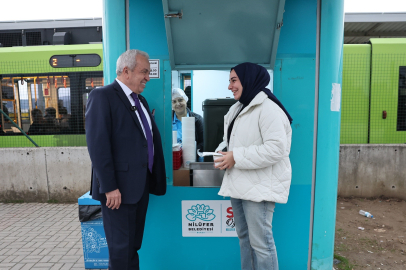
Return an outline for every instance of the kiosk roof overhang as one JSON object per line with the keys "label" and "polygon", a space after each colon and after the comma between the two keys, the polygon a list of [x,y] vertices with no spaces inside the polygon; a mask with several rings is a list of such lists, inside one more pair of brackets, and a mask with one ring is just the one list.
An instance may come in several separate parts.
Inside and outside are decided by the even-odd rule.
{"label": "kiosk roof overhang", "polygon": [[275,61],[280,29],[283,24],[283,16],[285,0],[277,0],[273,1],[261,0],[244,1],[240,0],[230,0],[216,1],[162,0],[164,9],[165,23],[171,67],[176,70],[213,70],[228,69],[240,63],[249,61],[260,64],[269,69],[273,69]]}

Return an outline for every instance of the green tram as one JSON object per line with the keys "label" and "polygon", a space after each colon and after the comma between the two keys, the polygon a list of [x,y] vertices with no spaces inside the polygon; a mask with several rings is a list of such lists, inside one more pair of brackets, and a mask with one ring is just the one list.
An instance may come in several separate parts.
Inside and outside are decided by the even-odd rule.
{"label": "green tram", "polygon": [[401,144],[406,143],[406,38],[375,38],[370,40],[369,44],[344,44],[341,113],[341,125],[340,144]]}
{"label": "green tram", "polygon": [[[103,61],[101,44],[86,44],[84,45],[69,45],[12,47],[0,48],[0,108],[11,120],[0,113],[0,148],[9,147],[32,147],[33,145],[14,124],[21,128],[40,146],[85,146],[84,113],[88,94],[93,89],[103,85]],[[370,38],[370,44],[344,44],[341,113],[341,131],[340,140],[341,144],[370,144],[406,143],[406,38]],[[35,117],[39,118],[42,128],[32,128],[37,126]]]}
{"label": "green tram", "polygon": [[103,86],[103,63],[102,44],[86,44],[81,45],[32,46],[26,47],[12,47],[0,48],[0,108],[4,112],[0,114],[0,148],[9,147],[31,147],[35,146],[21,133],[20,129],[26,133],[40,146],[85,146],[85,108],[89,92],[96,87]]}

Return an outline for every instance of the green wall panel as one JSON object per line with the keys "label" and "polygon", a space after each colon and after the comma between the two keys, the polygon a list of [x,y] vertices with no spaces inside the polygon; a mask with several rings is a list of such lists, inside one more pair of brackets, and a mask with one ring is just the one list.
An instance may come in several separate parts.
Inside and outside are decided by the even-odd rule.
{"label": "green wall panel", "polygon": [[[387,39],[371,39],[372,47],[372,62],[371,85],[371,98],[370,121],[370,144],[406,143],[406,131],[397,131],[397,118],[399,82],[399,66],[406,66],[406,38],[389,38]],[[383,120],[383,111],[387,112],[387,118]]]}
{"label": "green wall panel", "polygon": [[371,45],[367,44],[350,44],[344,45],[343,66],[342,91],[341,121],[340,144],[364,144],[368,143],[368,129],[369,107],[370,73]]}

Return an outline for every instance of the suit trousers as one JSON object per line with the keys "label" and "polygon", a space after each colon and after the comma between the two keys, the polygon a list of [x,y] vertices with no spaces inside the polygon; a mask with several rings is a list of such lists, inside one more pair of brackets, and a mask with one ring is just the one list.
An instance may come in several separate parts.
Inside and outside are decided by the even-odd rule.
{"label": "suit trousers", "polygon": [[106,205],[106,201],[101,201],[104,228],[109,252],[109,270],[139,270],[139,260],[138,251],[141,247],[143,236],[146,216],[149,199],[149,184],[151,176],[150,172],[147,170],[147,179],[144,192],[139,202],[135,204],[121,204],[119,209],[111,210]]}

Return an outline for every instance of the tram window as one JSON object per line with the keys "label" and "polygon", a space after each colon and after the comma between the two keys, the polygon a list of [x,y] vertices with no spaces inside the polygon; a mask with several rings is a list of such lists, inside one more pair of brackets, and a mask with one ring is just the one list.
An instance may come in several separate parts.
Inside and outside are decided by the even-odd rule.
{"label": "tram window", "polygon": [[[42,112],[45,112],[45,98],[43,93],[45,88],[46,88],[46,81],[47,80],[39,78],[35,80],[35,83],[29,83],[31,95],[31,110],[34,109],[38,109]],[[42,81],[43,83],[44,81],[45,87],[43,87]]]}
{"label": "tram window", "polygon": [[402,66],[400,67],[399,68],[399,76],[398,97],[398,106],[397,125],[397,131],[406,131],[406,66]]}
{"label": "tram window", "polygon": [[8,116],[9,116],[9,113],[7,105],[7,101],[2,101],[2,109],[4,113]]}
{"label": "tram window", "polygon": [[[26,86],[19,84],[19,99],[21,120],[21,124],[24,131],[31,135],[36,135],[55,134],[59,132],[58,122],[57,118],[58,114],[57,97],[56,91],[57,87],[63,85],[62,80],[64,76],[25,76]],[[25,91],[26,87],[30,91]],[[26,108],[28,109],[26,113]]]}
{"label": "tram window", "polygon": [[62,88],[58,88],[58,108],[66,108],[66,112],[69,114],[71,114],[71,92],[69,86],[68,88],[64,88],[60,87]]}
{"label": "tram window", "polygon": [[[8,117],[9,116],[14,123],[18,123],[18,114],[14,113],[16,112],[16,104],[14,96],[14,89],[15,87],[13,83],[12,78],[6,78],[8,77],[1,79],[1,84],[2,96],[1,94],[2,109],[5,113]],[[7,131],[12,132],[13,132],[12,127],[14,127],[10,120],[5,117],[2,115],[0,115],[1,118],[3,123],[1,128],[2,130],[1,134],[5,134]]]}
{"label": "tram window", "polygon": [[17,110],[19,106],[19,109],[20,113],[19,126],[27,133],[30,126],[30,111],[28,89],[26,80],[18,80],[18,95],[20,100],[19,105],[17,102]]}
{"label": "tram window", "polygon": [[86,89],[85,92],[82,96],[83,104],[83,110],[85,113],[87,101],[88,99],[88,95],[92,90],[96,88],[101,87],[105,84],[104,83],[103,77],[93,77],[91,78],[86,78],[85,85]]}
{"label": "tram window", "polygon": [[58,88],[58,122],[59,128],[61,133],[71,133],[72,128],[71,125],[71,115],[72,111],[71,106],[71,95],[70,82],[69,78],[64,78],[64,87],[62,87]]}
{"label": "tram window", "polygon": [[[86,88],[85,92],[87,92],[82,95],[83,107],[83,115],[85,115],[86,107],[89,94],[93,89],[104,86],[104,81],[103,77],[93,77],[91,78],[86,78],[85,82],[85,86]],[[85,119],[84,120],[85,122]]]}
{"label": "tram window", "polygon": [[[9,115],[13,122],[26,132],[32,135],[49,134],[53,134],[60,133],[59,117],[61,108],[60,109],[57,92],[58,87],[67,90],[68,76],[36,76],[10,77],[2,79],[2,89],[10,88],[14,90],[2,94],[3,109],[7,110]],[[7,135],[15,133],[20,133],[19,129],[8,120],[4,118],[4,124],[2,128],[3,132]],[[35,131],[33,131],[33,124],[35,127]]]}
{"label": "tram window", "polygon": [[[14,112],[14,106],[13,101],[3,101],[3,110],[9,117],[10,118],[16,122],[18,121],[15,119],[16,115]],[[10,129],[11,131],[11,125],[12,125],[8,119],[4,118],[4,129]]]}
{"label": "tram window", "polygon": [[[54,74],[14,76],[4,77],[1,80],[2,93],[0,97],[0,101],[3,109],[13,122],[30,135],[73,134],[84,134],[85,108],[88,94],[92,89],[103,86],[103,73],[99,71],[95,72],[78,72]],[[0,134],[5,136],[17,134],[21,132],[8,120],[4,116],[0,116],[2,121]]]}
{"label": "tram window", "polygon": [[12,80],[9,80],[3,79],[1,83],[2,93],[2,99],[14,99],[14,90],[13,85],[11,81]]}
{"label": "tram window", "polygon": [[86,83],[86,91],[89,92],[94,89],[100,87],[104,85],[103,78],[104,77],[93,77],[91,78],[86,78],[85,85]]}
{"label": "tram window", "polygon": [[52,67],[57,68],[79,67],[95,67],[100,65],[101,61],[101,59],[99,55],[95,54],[79,54],[77,55],[55,55],[50,58],[49,62]]}

